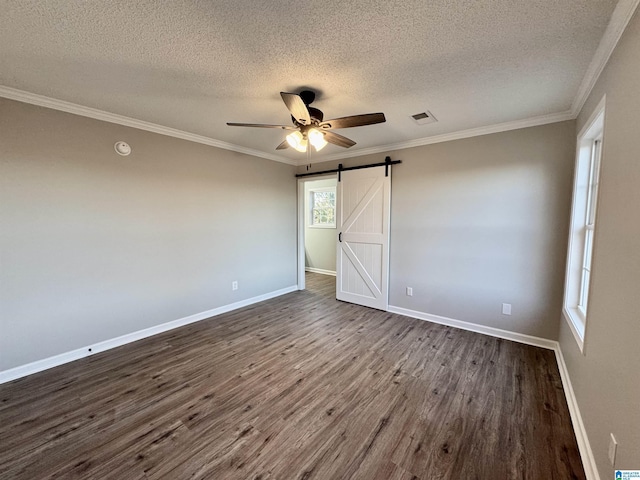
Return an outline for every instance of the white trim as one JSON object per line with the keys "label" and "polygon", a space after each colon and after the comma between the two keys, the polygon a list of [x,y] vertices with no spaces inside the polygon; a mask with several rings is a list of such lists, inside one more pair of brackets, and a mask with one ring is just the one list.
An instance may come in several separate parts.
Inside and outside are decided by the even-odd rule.
{"label": "white trim", "polygon": [[[546,115],[539,116],[466,130],[376,147],[354,150],[313,159],[310,163],[318,163],[392,151],[461,139],[542,125],[575,119],[579,114],[625,30],[640,3],[640,0],[619,0],[613,12],[610,20],[572,103],[570,110]],[[301,161],[299,165],[309,164],[309,161]]]}
{"label": "white trim", "polygon": [[[606,112],[606,94],[604,94],[601,99],[591,113],[588,119],[583,126],[577,136],[577,147],[579,147],[580,142],[580,138],[585,136],[587,133],[587,131],[596,126],[596,121],[601,119],[597,118],[604,113],[602,112]],[[604,116],[601,123],[598,127],[598,129],[604,130]]]}
{"label": "white trim", "polygon": [[315,273],[332,276],[336,277],[336,272],[334,271],[316,268],[310,267],[305,267],[305,271],[308,272]]}
{"label": "white trim", "polygon": [[558,342],[543,338],[477,324],[422,312],[389,305],[387,310],[389,312],[452,327],[470,331],[525,344],[553,350],[557,348]]}
{"label": "white trim", "polygon": [[249,148],[243,147],[207,137],[155,124],[81,105],[0,85],[0,97],[32,104],[156,133],[182,139],[296,166],[380,153],[496,133],[576,119],[581,110],[639,4],[640,0],[619,0],[608,25],[577,92],[569,111],[550,114],[428,137],[375,147],[354,150],[316,158],[312,161],[304,159],[295,160]]}
{"label": "white trim", "polygon": [[574,392],[559,342],[547,339],[509,331],[440,316],[389,305],[388,311],[394,313],[439,324],[500,338],[547,349],[554,351],[575,435],[583,466],[587,480],[600,480],[595,460]]}
{"label": "white trim", "polygon": [[69,102],[0,85],[0,97],[61,111],[98,120],[138,129],[185,140],[270,160],[297,166],[297,161],[276,155],[249,148],[243,147],[204,136],[140,120]]}
{"label": "white trim", "polygon": [[467,138],[574,119],[575,115],[570,111],[533,117],[525,119],[486,126],[386,145],[344,152],[326,156],[317,157],[311,161],[305,157],[298,160],[290,159],[273,154],[232,144],[211,138],[113,113],[5,86],[0,85],[0,97],[57,110],[103,121],[139,129],[198,143],[296,166],[304,165],[385,152]]}
{"label": "white trim", "polygon": [[559,345],[555,349],[556,358],[561,379],[577,442],[587,480],[600,480],[596,463],[578,405],[561,349]]}
{"label": "white trim", "polygon": [[[577,322],[573,313],[565,306],[563,306],[562,313],[565,320],[569,326],[572,333],[583,356],[586,353],[584,347],[584,332],[586,328],[586,324],[582,326],[582,334],[579,330],[580,326]],[[566,292],[566,285],[565,290]]]}
{"label": "white trim", "polygon": [[[572,203],[571,208],[565,272],[562,316],[569,326],[572,333],[582,354],[585,355],[587,322],[586,318],[581,317],[574,305],[577,290],[574,264],[582,261],[580,256],[583,244],[576,241],[576,211],[580,203],[576,198],[576,194],[580,171],[580,159],[585,142],[591,142],[590,138],[602,137],[604,139],[603,135],[606,117],[606,93],[598,103],[581,129],[577,136],[574,169],[574,174],[572,186]],[[598,191],[596,191],[596,197],[594,200],[597,207],[598,201]],[[599,132],[589,136],[590,130],[595,130]],[[595,257],[595,241],[592,248]],[[601,151],[601,161],[605,150]],[[600,168],[600,161],[598,167]]]}
{"label": "white trim", "polygon": [[14,380],[76,360],[133,342],[186,325],[203,320],[247,306],[286,294],[298,290],[297,286],[292,286],[247,299],[223,306],[134,332],[47,358],[0,372],[0,384]]}
{"label": "white trim", "polygon": [[344,152],[316,158],[310,161],[305,159],[300,165],[312,163],[319,163],[347,158],[356,157],[372,154],[385,153],[391,151],[404,149],[468,138],[542,125],[575,119],[571,111],[538,116],[520,120],[507,122],[438,135],[397,143],[374,147],[355,150],[348,150]]}
{"label": "white trim", "polygon": [[[543,348],[554,350],[561,379],[576,438],[587,480],[600,480],[596,464],[564,359],[558,342],[538,337],[526,335],[449,318],[389,305],[388,311],[394,313],[436,323]],[[193,315],[125,335],[41,360],[0,372],[0,384],[14,380],[76,360],[161,333],[253,304],[296,291],[299,286],[291,286],[279,290]]]}
{"label": "white trim", "polygon": [[574,99],[571,108],[571,112],[574,118],[578,116],[585,103],[601,74],[640,2],[640,0],[619,0],[612,14],[611,18],[583,79]]}
{"label": "white trim", "polygon": [[321,174],[297,179],[298,183],[297,206],[297,280],[298,290],[304,290],[306,286],[305,281],[306,262],[305,253],[305,218],[306,214],[305,209],[305,183],[320,180],[337,179],[337,175],[333,173],[329,174]]}
{"label": "white trim", "polygon": [[298,290],[304,290],[306,286],[305,281],[305,263],[306,265],[305,250],[305,182],[306,180],[302,178],[298,178],[297,211],[297,284]]}

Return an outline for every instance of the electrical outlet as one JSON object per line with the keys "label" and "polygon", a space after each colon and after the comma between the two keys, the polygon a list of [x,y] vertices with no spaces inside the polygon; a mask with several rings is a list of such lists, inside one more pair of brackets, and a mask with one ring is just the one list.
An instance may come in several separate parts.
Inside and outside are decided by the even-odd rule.
{"label": "electrical outlet", "polygon": [[617,448],[617,442],[612,432],[610,435],[610,440],[608,452],[608,457],[611,464],[611,465],[615,467],[615,460]]}
{"label": "electrical outlet", "polygon": [[406,287],[406,295],[409,296],[413,296],[413,291],[412,287]]}
{"label": "electrical outlet", "polygon": [[505,315],[511,315],[511,304],[505,303],[503,303],[502,306],[502,314]]}
{"label": "electrical outlet", "polygon": [[232,284],[232,289],[233,291],[238,290],[239,286],[238,288],[238,281],[233,281]]}

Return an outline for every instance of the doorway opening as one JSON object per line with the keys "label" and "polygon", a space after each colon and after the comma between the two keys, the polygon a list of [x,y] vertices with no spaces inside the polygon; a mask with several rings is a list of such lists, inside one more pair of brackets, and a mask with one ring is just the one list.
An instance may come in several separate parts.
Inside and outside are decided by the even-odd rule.
{"label": "doorway opening", "polygon": [[335,285],[336,265],[336,241],[337,237],[336,212],[336,197],[337,175],[333,174],[320,177],[305,178],[298,181],[298,289],[303,291],[306,287],[306,272],[333,277],[332,281]]}
{"label": "doorway opening", "polygon": [[[390,167],[393,163],[388,156],[384,163],[344,169],[339,165],[337,176],[323,177],[299,178],[298,189],[298,290],[304,290],[306,282],[305,275],[306,271],[335,276],[336,299],[386,311],[388,307],[389,295],[389,242],[390,220],[391,176]],[[312,239],[324,238],[315,243]]]}

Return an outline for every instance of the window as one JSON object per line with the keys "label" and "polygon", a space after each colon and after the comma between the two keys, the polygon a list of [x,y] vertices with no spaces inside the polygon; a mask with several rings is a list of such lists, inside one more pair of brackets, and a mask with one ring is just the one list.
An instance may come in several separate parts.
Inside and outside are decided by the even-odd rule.
{"label": "window", "polygon": [[591,278],[596,222],[597,197],[600,167],[603,148],[604,98],[578,137],[570,231],[564,298],[563,313],[582,352],[584,352],[584,343],[588,312],[589,291]]}
{"label": "window", "polygon": [[336,226],[335,216],[336,204],[336,192],[335,187],[329,187],[325,188],[315,189],[310,191],[310,203],[311,207],[309,224],[311,227],[326,228],[335,228]]}

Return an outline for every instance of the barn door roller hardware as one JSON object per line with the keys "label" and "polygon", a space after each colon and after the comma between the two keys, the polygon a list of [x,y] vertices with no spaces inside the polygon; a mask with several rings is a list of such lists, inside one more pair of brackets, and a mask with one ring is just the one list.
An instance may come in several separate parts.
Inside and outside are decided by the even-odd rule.
{"label": "barn door roller hardware", "polygon": [[377,167],[381,166],[385,166],[385,176],[388,176],[389,172],[389,166],[402,163],[402,161],[398,160],[392,161],[388,155],[383,162],[378,163],[349,167],[344,167],[340,163],[337,169],[326,170],[317,172],[312,172],[300,174],[296,174],[296,178],[310,176],[333,173],[338,173],[338,181],[341,181],[341,172],[351,170],[355,170],[360,169]]}

